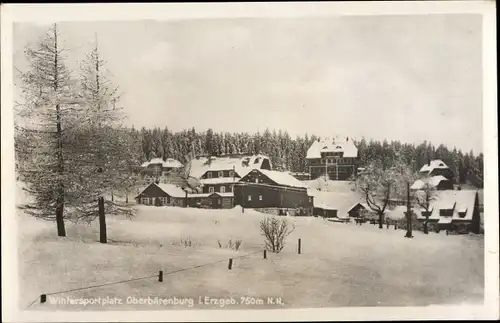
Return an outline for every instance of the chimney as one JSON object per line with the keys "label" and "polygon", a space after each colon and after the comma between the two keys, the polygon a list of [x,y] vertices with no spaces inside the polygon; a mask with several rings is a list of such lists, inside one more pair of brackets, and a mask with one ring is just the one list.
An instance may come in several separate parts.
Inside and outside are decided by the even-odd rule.
{"label": "chimney", "polygon": [[428,166],[430,166],[431,162],[430,157],[428,160]]}

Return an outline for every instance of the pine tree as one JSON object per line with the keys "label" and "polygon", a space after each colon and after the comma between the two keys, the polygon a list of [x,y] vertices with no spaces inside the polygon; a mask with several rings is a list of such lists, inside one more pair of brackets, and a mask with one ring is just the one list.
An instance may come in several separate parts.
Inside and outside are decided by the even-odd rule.
{"label": "pine tree", "polygon": [[16,124],[17,138],[29,139],[29,142],[18,142],[16,146],[17,154],[24,154],[29,157],[25,162],[18,165],[19,172],[33,201],[23,206],[27,213],[31,215],[56,222],[58,236],[66,236],[64,220],[68,216],[65,212],[65,205],[72,193],[74,178],[75,174],[68,170],[67,164],[72,152],[71,145],[67,145],[66,136],[75,124],[75,103],[79,103],[74,96],[74,85],[70,73],[65,64],[64,50],[60,45],[58,28],[55,23],[43,39],[33,48],[26,49],[25,54],[29,64],[29,70],[25,72],[20,72],[22,92],[24,100],[18,106],[18,112]]}

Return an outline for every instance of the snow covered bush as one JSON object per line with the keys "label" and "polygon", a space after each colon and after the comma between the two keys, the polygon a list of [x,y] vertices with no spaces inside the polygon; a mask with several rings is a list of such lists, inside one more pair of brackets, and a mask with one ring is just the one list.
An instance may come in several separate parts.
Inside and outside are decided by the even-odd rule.
{"label": "snow covered bush", "polygon": [[286,218],[268,217],[260,222],[260,233],[264,236],[265,240],[265,245],[266,249],[273,252],[278,253],[284,248],[286,239],[293,231],[295,229],[295,225],[290,226]]}

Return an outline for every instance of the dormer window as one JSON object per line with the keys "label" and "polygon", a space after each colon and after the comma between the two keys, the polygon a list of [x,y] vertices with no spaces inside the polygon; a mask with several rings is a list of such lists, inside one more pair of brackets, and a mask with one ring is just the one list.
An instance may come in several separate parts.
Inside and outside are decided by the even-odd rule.
{"label": "dormer window", "polygon": [[218,173],[218,177],[223,177],[223,171],[219,171]]}
{"label": "dormer window", "polygon": [[439,166],[443,167],[445,165],[442,163],[440,163]]}
{"label": "dormer window", "polygon": [[342,149],[342,147],[340,146],[336,146],[336,149]]}
{"label": "dormer window", "polygon": [[234,177],[235,173],[234,171],[230,171],[229,174],[230,177]]}
{"label": "dormer window", "polygon": [[207,178],[210,178],[208,179],[212,178],[212,173],[211,172],[207,172]]}

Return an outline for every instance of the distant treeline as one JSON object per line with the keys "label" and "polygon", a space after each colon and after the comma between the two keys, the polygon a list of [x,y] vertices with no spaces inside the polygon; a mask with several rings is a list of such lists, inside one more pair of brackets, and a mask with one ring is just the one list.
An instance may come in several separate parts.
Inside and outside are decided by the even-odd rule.
{"label": "distant treeline", "polygon": [[[172,132],[166,127],[163,129],[159,128],[149,129],[144,128],[140,130],[130,129],[130,133],[136,142],[141,144],[140,151],[141,159],[146,161],[156,157],[165,158],[173,158],[185,163],[187,154],[218,156],[232,154],[263,154],[270,157],[274,169],[298,172],[307,172],[306,155],[308,149],[314,141],[321,137],[307,134],[293,138],[285,131],[267,129],[263,132],[251,133],[219,133],[210,129],[204,132],[197,132],[194,128],[178,132]],[[405,143],[398,141],[382,141],[368,140],[364,139],[354,141],[358,148],[361,166],[372,160],[378,160],[386,165],[391,165],[397,156],[404,159],[415,171],[419,170],[424,164],[433,159],[441,159],[455,172],[457,184],[469,182],[482,188],[483,176],[483,154],[474,155],[474,151],[464,152],[455,148],[451,149],[442,144],[436,145],[425,141],[417,145]]]}

